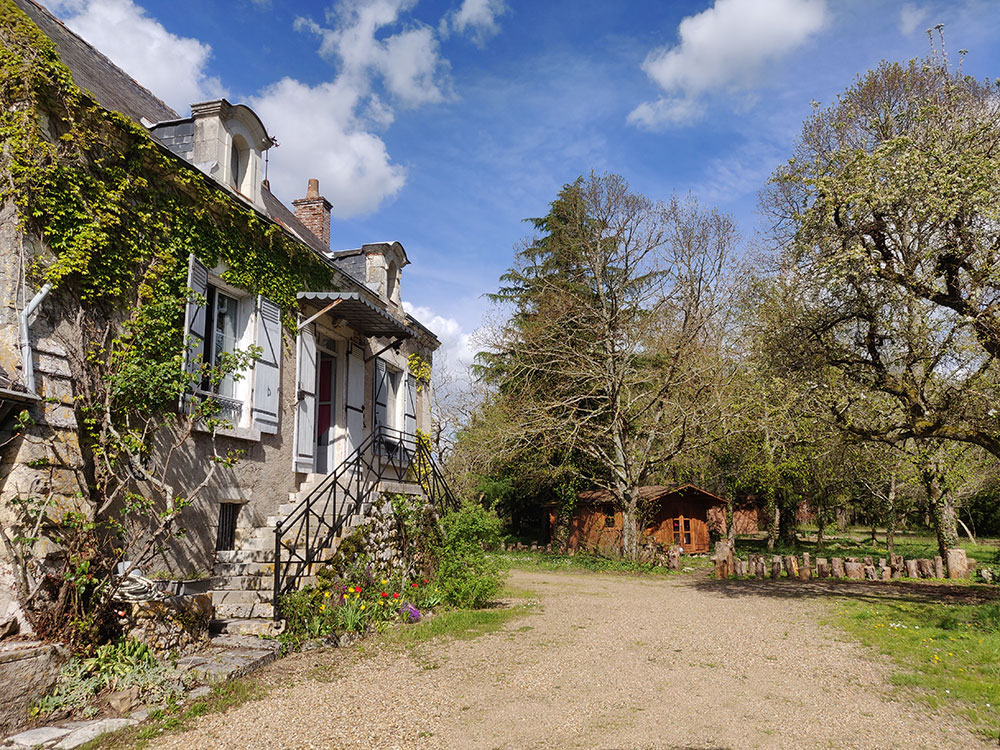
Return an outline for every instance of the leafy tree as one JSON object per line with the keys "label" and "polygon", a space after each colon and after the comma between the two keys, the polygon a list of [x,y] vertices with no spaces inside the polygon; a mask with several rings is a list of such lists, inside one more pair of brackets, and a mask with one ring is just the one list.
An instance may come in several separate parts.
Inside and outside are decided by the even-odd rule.
{"label": "leafy tree", "polygon": [[510,307],[510,318],[495,330],[488,352],[481,359],[481,374],[493,387],[512,422],[507,434],[572,459],[587,481],[609,490],[623,514],[623,553],[635,558],[638,548],[637,530],[642,516],[637,490],[670,462],[708,440],[717,406],[712,385],[722,374],[717,366],[729,257],[737,237],[731,220],[717,212],[703,210],[693,200],[658,203],[630,191],[623,177],[591,174],[564,187],[544,218],[532,221],[542,234],[524,245],[495,299]]}
{"label": "leafy tree", "polygon": [[810,383],[831,418],[855,438],[901,446],[917,452],[920,476],[932,510],[942,555],[956,542],[954,515],[943,480],[940,451],[955,441],[978,445],[1000,457],[1000,423],[993,405],[998,394],[997,355],[1000,351],[1000,279],[995,270],[1000,259],[997,224],[1000,190],[1000,98],[994,85],[977,82],[950,68],[941,53],[905,66],[887,62],[862,77],[828,109],[818,109],[805,124],[794,158],[775,174],[764,201],[775,220],[775,239],[780,250],[763,306],[768,308],[775,359]]}

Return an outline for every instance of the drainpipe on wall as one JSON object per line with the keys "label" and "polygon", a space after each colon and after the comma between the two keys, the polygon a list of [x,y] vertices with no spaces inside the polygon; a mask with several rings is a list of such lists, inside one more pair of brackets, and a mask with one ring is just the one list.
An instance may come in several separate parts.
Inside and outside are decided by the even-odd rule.
{"label": "drainpipe on wall", "polygon": [[29,393],[35,394],[36,390],[29,327],[29,318],[51,290],[53,285],[47,282],[30,301],[23,311],[19,315],[19,326],[22,360],[22,371],[23,383]]}

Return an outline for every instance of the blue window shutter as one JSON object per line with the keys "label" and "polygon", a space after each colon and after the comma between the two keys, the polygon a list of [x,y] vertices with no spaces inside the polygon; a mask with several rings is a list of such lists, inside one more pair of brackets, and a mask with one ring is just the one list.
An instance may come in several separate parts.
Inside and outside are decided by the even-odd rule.
{"label": "blue window shutter", "polygon": [[282,343],[281,310],[277,305],[263,296],[258,296],[257,323],[255,345],[261,349],[261,353],[254,366],[252,427],[265,433],[275,434],[278,430],[278,418]]}

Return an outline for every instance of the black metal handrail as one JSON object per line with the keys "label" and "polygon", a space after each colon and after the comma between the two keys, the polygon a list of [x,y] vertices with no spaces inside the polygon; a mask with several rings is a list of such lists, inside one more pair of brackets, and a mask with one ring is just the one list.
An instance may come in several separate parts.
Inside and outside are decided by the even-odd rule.
{"label": "black metal handrail", "polygon": [[273,600],[274,619],[280,619],[280,597],[296,588],[303,577],[311,574],[313,565],[325,562],[323,550],[328,549],[342,532],[348,519],[365,511],[365,505],[377,501],[378,485],[388,476],[397,481],[406,481],[419,484],[430,502],[442,513],[458,508],[458,503],[425,442],[416,437],[380,425],[343,461],[316,486],[287,517],[278,522],[275,529]]}

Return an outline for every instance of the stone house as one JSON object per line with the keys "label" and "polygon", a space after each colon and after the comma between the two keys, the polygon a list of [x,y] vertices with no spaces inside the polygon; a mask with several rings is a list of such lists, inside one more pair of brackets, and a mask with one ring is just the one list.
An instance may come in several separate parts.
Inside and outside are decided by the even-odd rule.
{"label": "stone house", "polygon": [[[195,292],[184,310],[187,368],[254,346],[260,352],[247,370],[216,384],[202,383],[184,399],[214,398],[230,426],[215,431],[195,430],[176,452],[165,480],[180,492],[204,485],[175,523],[185,536],[164,541],[145,573],[160,571],[174,578],[202,578],[214,590],[218,617],[270,616],[276,527],[295,533],[312,516],[313,549],[291,551],[315,561],[377,506],[378,493],[387,488],[421,495],[421,487],[409,481],[408,464],[417,452],[417,433],[430,427],[431,382],[419,382],[410,365],[411,356],[430,364],[440,341],[402,308],[402,273],[409,260],[400,242],[375,242],[347,251],[331,250],[331,204],[320,193],[318,180],[310,180],[303,196],[287,207],[272,194],[265,176],[266,153],[276,143],[252,108],[221,99],[193,104],[188,118],[172,110],[32,0],[7,0],[50,40],[75,81],[103,110],[122,114],[144,129],[157,153],[168,157],[179,173],[202,175],[202,186],[262,227],[262,236],[280,235],[278,244],[327,281],[320,287],[304,278],[294,292],[294,311],[236,281],[223,260],[213,266],[195,247],[185,259],[188,287]],[[53,253],[44,240],[23,229],[14,200],[0,206],[0,464],[0,528],[15,528],[17,503],[25,497],[44,497],[48,517],[76,507],[89,512],[92,457],[86,449],[77,402],[84,353],[77,318],[81,302],[60,287],[33,281],[31,261]],[[0,616],[17,609],[14,565],[9,547],[0,549]],[[241,460],[210,473],[208,455],[237,451]],[[345,490],[343,466],[364,457],[365,475],[352,474],[353,489]],[[58,545],[41,537],[31,552],[39,558],[60,553]],[[20,434],[12,430],[12,421],[26,408],[34,423]],[[325,504],[301,511],[308,497]]]}

